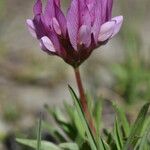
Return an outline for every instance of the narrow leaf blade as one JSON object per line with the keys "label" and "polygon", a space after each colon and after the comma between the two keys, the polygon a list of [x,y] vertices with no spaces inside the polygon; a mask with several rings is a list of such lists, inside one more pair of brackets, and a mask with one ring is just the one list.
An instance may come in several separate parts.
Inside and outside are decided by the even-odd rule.
{"label": "narrow leaf blade", "polygon": [[127,141],[125,145],[123,150],[127,150],[133,146],[134,148],[134,142],[138,142],[137,141],[137,140],[135,141],[136,136],[137,137],[140,137],[141,132],[146,118],[146,114],[147,115],[150,104],[150,103],[148,103],[144,105],[141,110],[132,128],[131,132]]}

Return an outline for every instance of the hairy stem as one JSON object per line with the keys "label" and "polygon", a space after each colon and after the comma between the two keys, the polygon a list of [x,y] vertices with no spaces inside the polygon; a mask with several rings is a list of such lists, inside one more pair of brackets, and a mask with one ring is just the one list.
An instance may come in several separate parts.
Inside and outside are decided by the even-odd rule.
{"label": "hairy stem", "polygon": [[78,89],[80,96],[81,105],[84,113],[85,113],[85,116],[93,133],[94,133],[95,135],[96,131],[93,121],[92,117],[88,109],[88,106],[84,90],[82,83],[81,77],[80,74],[79,68],[75,68],[74,71],[75,71],[75,75],[78,88]]}

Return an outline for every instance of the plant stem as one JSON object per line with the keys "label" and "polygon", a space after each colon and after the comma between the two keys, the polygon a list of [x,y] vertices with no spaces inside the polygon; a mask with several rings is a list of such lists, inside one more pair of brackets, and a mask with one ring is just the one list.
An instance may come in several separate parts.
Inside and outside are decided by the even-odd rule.
{"label": "plant stem", "polygon": [[85,116],[89,124],[89,126],[94,134],[96,133],[96,131],[93,121],[92,117],[88,109],[88,106],[84,90],[82,83],[81,77],[80,74],[79,68],[75,68],[74,70],[77,84],[79,93],[80,94],[80,98],[81,104],[83,111],[85,114]]}

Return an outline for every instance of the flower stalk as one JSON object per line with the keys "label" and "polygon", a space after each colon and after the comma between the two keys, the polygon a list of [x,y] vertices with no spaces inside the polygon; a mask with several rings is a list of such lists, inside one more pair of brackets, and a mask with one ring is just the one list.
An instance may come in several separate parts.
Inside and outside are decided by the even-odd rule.
{"label": "flower stalk", "polygon": [[85,94],[81,78],[79,68],[80,67],[74,69],[74,70],[77,84],[79,93],[80,95],[80,100],[82,108],[83,111],[88,122],[89,126],[93,133],[94,135],[96,132],[96,130],[94,124],[93,119],[89,111],[88,106],[87,100]]}

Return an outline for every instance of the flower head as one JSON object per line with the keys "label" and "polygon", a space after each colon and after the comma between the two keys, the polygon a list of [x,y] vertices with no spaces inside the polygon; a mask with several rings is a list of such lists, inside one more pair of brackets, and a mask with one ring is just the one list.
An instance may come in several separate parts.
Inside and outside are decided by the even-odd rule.
{"label": "flower head", "polygon": [[123,17],[119,16],[112,18],[112,10],[113,0],[72,0],[69,8],[67,12],[66,17],[61,9],[60,0],[47,0],[46,6],[43,11],[42,4],[42,0],[37,0],[34,6],[33,10],[34,14],[34,20],[28,19],[27,22],[28,28],[33,37],[37,38],[39,41],[41,49],[49,54],[58,56],[62,58],[66,62],[74,67],[78,67],[82,62],[88,58],[93,50],[98,47],[107,43],[109,39],[110,39],[119,32],[123,21]]}

